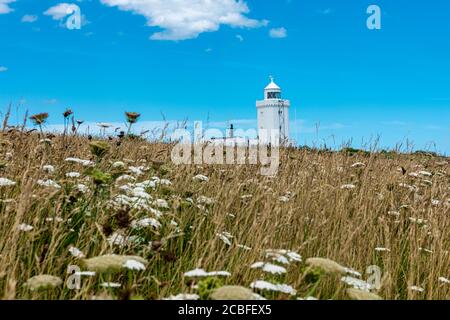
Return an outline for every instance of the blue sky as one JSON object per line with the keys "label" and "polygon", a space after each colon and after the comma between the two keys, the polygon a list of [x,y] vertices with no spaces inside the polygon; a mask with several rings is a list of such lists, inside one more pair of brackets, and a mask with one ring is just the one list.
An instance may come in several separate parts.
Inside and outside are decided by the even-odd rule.
{"label": "blue sky", "polygon": [[[428,149],[450,154],[450,2],[437,0],[425,1],[382,1],[286,0],[272,1],[248,0],[239,3],[234,0],[213,1],[199,0],[97,0],[71,1],[80,7],[83,23],[80,30],[67,30],[64,17],[58,16],[58,10],[48,10],[63,2],[47,0],[0,0],[0,104],[2,112],[10,101],[14,107],[13,121],[20,121],[27,108],[31,113],[45,111],[50,113],[49,125],[62,124],[61,112],[70,105],[77,117],[90,122],[122,122],[124,110],[142,112],[142,124],[152,124],[164,117],[169,120],[208,120],[220,127],[232,122],[251,128],[256,117],[255,100],[261,99],[269,74],[274,75],[286,98],[291,100],[292,137],[302,144],[326,144],[333,147],[350,140],[356,148],[380,135],[380,147],[392,148],[398,143],[412,142],[417,149]],[[366,27],[367,7],[376,3],[382,10],[382,30],[370,30]]]}

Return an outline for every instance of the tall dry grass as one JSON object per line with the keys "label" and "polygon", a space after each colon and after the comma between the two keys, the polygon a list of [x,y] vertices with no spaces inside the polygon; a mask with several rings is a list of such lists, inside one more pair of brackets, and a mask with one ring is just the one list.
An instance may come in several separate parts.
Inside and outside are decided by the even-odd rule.
{"label": "tall dry grass", "polygon": [[[322,299],[348,299],[340,275],[318,274],[312,281],[304,261],[311,257],[329,258],[344,266],[360,272],[364,281],[368,276],[365,272],[368,266],[375,265],[382,269],[381,288],[372,291],[385,299],[450,299],[450,285],[443,280],[450,278],[449,262],[450,238],[450,176],[448,159],[424,154],[370,153],[291,149],[281,149],[281,165],[278,175],[272,178],[259,175],[259,167],[249,165],[234,166],[204,165],[174,166],[170,160],[171,144],[149,143],[137,138],[105,139],[107,153],[100,157],[93,156],[87,136],[53,136],[47,141],[36,133],[11,130],[3,132],[0,141],[1,177],[15,181],[16,185],[0,187],[0,297],[7,299],[89,299],[93,297],[161,299],[179,293],[196,293],[198,281],[182,276],[185,272],[199,267],[207,271],[225,270],[232,274],[221,283],[246,286],[259,279],[291,285],[298,293],[293,296],[275,292],[257,291],[270,299],[288,299],[310,296]],[[79,248],[87,258],[111,253],[141,256],[149,261],[144,271],[82,276],[80,290],[71,290],[66,286],[69,265],[83,266],[82,260],[71,255],[68,249],[72,246]],[[125,174],[132,176],[140,183],[154,176],[169,180],[173,184],[144,189],[153,198],[146,203],[164,214],[158,218],[148,210],[119,207],[110,201],[119,194],[127,194],[126,181],[118,183],[115,179]],[[303,258],[302,262],[286,264],[287,274],[273,275],[249,267],[256,261],[266,261],[266,249],[284,249],[298,252]],[[60,277],[66,284],[52,290],[32,291],[25,284],[28,279],[41,273]],[[159,228],[132,229],[132,220],[152,216],[162,224]],[[110,237],[115,234],[135,237],[125,246],[111,244]],[[64,161],[70,157],[92,160],[99,173],[80,164]],[[106,289],[99,286],[104,281],[121,283],[121,288]],[[54,180],[61,188],[41,186],[37,180]],[[129,171],[129,166],[142,167],[143,175],[138,175]],[[227,245],[218,235],[228,231],[231,245]],[[156,199],[165,199],[169,208],[158,208]],[[76,185],[82,183],[90,189],[85,193],[76,190]],[[208,182],[192,180],[198,174],[208,176]],[[45,165],[52,165],[56,170],[51,174],[43,170]],[[214,203],[205,205],[202,196],[213,199]],[[65,176],[70,172],[80,172],[79,178]],[[95,185],[93,178],[100,178],[102,185]],[[125,166],[114,165],[118,161],[124,162]],[[26,231],[25,225],[33,226],[32,230]],[[414,286],[422,288],[422,292],[414,290]]]}

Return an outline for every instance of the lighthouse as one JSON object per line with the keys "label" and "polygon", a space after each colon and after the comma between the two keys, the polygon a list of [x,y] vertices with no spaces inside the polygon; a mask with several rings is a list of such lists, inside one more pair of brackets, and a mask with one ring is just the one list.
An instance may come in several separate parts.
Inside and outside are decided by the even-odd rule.
{"label": "lighthouse", "polygon": [[[290,101],[282,98],[282,89],[274,82],[274,78],[270,75],[270,83],[264,88],[264,100],[256,101],[258,125],[258,138],[260,144],[266,144],[279,142],[280,145],[287,145],[289,142],[289,115]],[[277,141],[271,141],[271,136],[275,135]]]}

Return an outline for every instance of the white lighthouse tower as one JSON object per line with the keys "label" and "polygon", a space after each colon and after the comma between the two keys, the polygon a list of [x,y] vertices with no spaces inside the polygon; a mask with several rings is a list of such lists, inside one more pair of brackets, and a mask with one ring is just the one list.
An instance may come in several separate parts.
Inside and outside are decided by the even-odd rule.
{"label": "white lighthouse tower", "polygon": [[287,145],[289,142],[289,115],[290,101],[282,99],[281,92],[281,88],[274,82],[274,78],[270,75],[270,83],[264,90],[264,100],[258,101],[256,103],[257,110],[258,128],[259,144],[267,144],[271,143],[271,135],[276,134],[279,138],[280,145]]}

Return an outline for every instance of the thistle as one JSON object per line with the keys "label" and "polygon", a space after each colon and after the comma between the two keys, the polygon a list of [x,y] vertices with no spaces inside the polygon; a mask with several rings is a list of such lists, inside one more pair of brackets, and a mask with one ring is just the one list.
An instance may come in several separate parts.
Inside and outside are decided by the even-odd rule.
{"label": "thistle", "polygon": [[35,126],[39,126],[39,128],[42,136],[43,134],[42,125],[44,124],[48,117],[49,116],[48,113],[38,113],[40,114],[36,114],[29,117],[30,121],[31,119],[32,121]]}
{"label": "thistle", "polygon": [[140,113],[132,112],[125,112],[126,117],[126,121],[128,122],[129,125],[128,126],[127,136],[128,135],[130,134],[132,125],[136,123],[139,119],[141,115]]}

